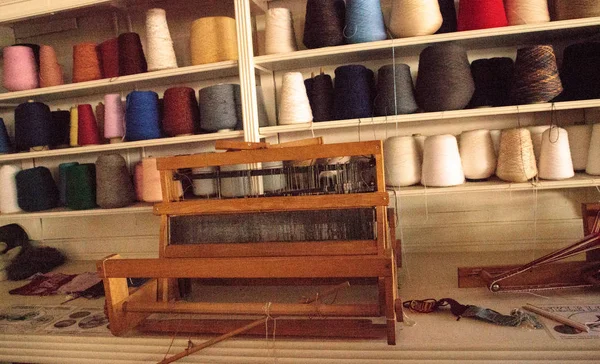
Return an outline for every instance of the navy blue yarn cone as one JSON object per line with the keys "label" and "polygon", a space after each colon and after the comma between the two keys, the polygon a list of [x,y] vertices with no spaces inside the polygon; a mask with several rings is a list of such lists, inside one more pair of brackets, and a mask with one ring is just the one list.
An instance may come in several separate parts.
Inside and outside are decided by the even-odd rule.
{"label": "navy blue yarn cone", "polygon": [[57,187],[48,168],[44,167],[36,167],[21,171],[16,174],[16,178],[18,205],[23,210],[29,212],[43,211],[57,207],[59,199],[59,192]]}
{"label": "navy blue yarn cone", "polygon": [[335,73],[334,104],[334,119],[338,120],[373,117],[374,79],[374,73],[369,69],[361,65],[348,65],[336,68]]}
{"label": "navy blue yarn cone", "polygon": [[39,102],[28,102],[18,105],[15,111],[15,146],[18,151],[29,151],[30,148],[50,145],[52,141],[52,115],[48,106]]}
{"label": "navy blue yarn cone", "polygon": [[69,146],[70,142],[70,111],[60,111],[54,111],[50,114],[52,114],[51,146],[55,148],[58,147]]}
{"label": "navy blue yarn cone", "polygon": [[2,118],[0,118],[0,154],[9,153],[11,153],[13,150],[11,142],[7,132],[6,127]]}

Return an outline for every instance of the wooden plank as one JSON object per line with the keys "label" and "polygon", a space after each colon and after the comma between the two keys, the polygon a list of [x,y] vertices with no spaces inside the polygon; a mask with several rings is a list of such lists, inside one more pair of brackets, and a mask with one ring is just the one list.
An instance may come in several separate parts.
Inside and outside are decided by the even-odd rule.
{"label": "wooden plank", "polygon": [[99,271],[99,275],[114,278],[230,278],[319,278],[342,277],[346,278],[359,277],[383,277],[391,275],[392,265],[391,259],[386,257],[370,256],[323,257],[317,256],[308,259],[301,257],[228,258],[187,258],[106,260]]}
{"label": "wooden plank", "polygon": [[215,150],[228,150],[233,151],[246,150],[263,149],[268,148],[269,144],[265,142],[247,142],[227,140],[217,140],[215,143]]}
{"label": "wooden plank", "polygon": [[277,144],[270,144],[268,147],[271,149],[283,148],[303,146],[316,145],[322,145],[324,144],[323,139],[323,137],[317,137],[313,138],[305,139],[291,141]]}
{"label": "wooden plank", "polygon": [[376,241],[370,240],[362,241],[326,241],[304,242],[279,242],[257,243],[234,243],[230,244],[224,243],[215,244],[211,243],[206,243],[183,245],[169,245],[164,249],[163,257],[173,258],[196,257],[228,257],[293,256],[336,255],[377,255],[377,249]]}
{"label": "wooden plank", "polygon": [[158,203],[154,205],[154,215],[186,215],[209,214],[251,212],[315,210],[352,208],[364,208],[378,206],[387,206],[390,198],[387,193],[375,192],[377,193],[364,193],[337,195],[319,195],[274,197],[229,199],[197,200],[183,201],[175,203]]}

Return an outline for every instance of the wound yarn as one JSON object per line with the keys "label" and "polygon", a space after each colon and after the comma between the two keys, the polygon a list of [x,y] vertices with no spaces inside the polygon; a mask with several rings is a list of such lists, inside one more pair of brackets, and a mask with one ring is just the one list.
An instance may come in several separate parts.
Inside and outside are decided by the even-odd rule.
{"label": "wound yarn", "polygon": [[546,130],[542,135],[542,141],[539,166],[539,176],[541,179],[554,180],[563,180],[574,176],[574,170],[570,150],[568,134],[565,129],[553,126]]}
{"label": "wound yarn", "polygon": [[7,131],[3,118],[0,117],[0,154],[11,153],[13,150],[12,144]]}
{"label": "wound yarn", "polygon": [[374,111],[376,116],[385,116],[406,114],[410,114],[416,112],[418,108],[414,95],[414,87],[410,68],[407,64],[383,65],[378,71],[376,96],[374,102]]}
{"label": "wound yarn", "polygon": [[560,94],[563,90],[562,84],[560,79],[553,47],[550,45],[538,45],[521,48],[517,51],[517,55],[511,91],[512,102],[519,105],[524,104],[542,103],[550,101]]}
{"label": "wound yarn", "polygon": [[16,174],[21,171],[21,167],[14,165],[2,165],[0,168],[0,212],[3,214],[16,213],[22,211],[18,203],[16,179]]}
{"label": "wound yarn", "polygon": [[551,126],[547,125],[542,125],[540,126],[533,126],[527,127],[531,135],[532,142],[536,161],[538,164],[541,151],[542,140],[542,136],[545,131]]}
{"label": "wound yarn", "polygon": [[141,202],[144,201],[143,198],[143,166],[141,161],[137,163],[136,163],[134,167],[134,183],[136,198],[136,200]]}
{"label": "wound yarn", "polygon": [[100,139],[98,125],[91,104],[83,104],[78,106],[78,135],[77,139],[80,146],[100,144]]}
{"label": "wound yarn", "polygon": [[39,83],[40,87],[47,87],[56,86],[64,84],[63,73],[62,67],[58,63],[57,56],[54,49],[51,46],[43,45],[40,48],[40,60],[39,79]]}
{"label": "wound yarn", "polygon": [[596,0],[554,0],[555,8],[555,20],[564,20],[594,17],[600,16],[600,3]]}
{"label": "wound yarn", "polygon": [[39,80],[36,62],[33,51],[30,47],[24,46],[10,46],[3,49],[3,87],[10,91],[19,91],[33,89],[39,87]]}
{"label": "wound yarn", "polygon": [[120,76],[119,61],[119,43],[118,38],[113,38],[103,42],[99,44],[97,48],[101,62],[101,68],[102,74],[104,78],[112,78]]}
{"label": "wound yarn", "polygon": [[437,135],[428,137],[425,141],[424,146],[421,183],[425,186],[430,187],[448,187],[463,184],[465,181],[457,140],[453,135],[446,134],[444,135]]}
{"label": "wound yarn", "polygon": [[177,61],[166,17],[166,13],[165,9],[155,8],[149,9],[146,13],[146,29],[148,70],[152,71],[165,69],[178,68]]}
{"label": "wound yarn", "polygon": [[333,107],[334,101],[334,94],[333,81],[330,75],[322,74],[309,79],[305,80],[305,85],[309,99],[314,122],[330,121],[334,119]]}
{"label": "wound yarn", "polygon": [[459,6],[457,28],[460,31],[483,29],[508,26],[508,22],[503,0],[461,0]]}
{"label": "wound yarn", "polygon": [[345,4],[344,0],[308,0],[306,5],[305,22],[303,40],[304,45],[309,49],[321,48],[324,47],[341,45],[345,43],[344,35],[345,19]]}
{"label": "wound yarn", "polygon": [[199,65],[239,59],[238,58],[236,26],[236,20],[230,17],[220,16],[218,17],[206,17],[195,20],[192,24],[190,38],[190,49],[192,65]]}
{"label": "wound yarn", "polygon": [[163,101],[164,108],[162,126],[164,134],[168,136],[188,135],[200,130],[200,115],[194,89],[187,87],[174,87],[168,89],[164,92]]}
{"label": "wound yarn", "polygon": [[443,22],[441,26],[436,33],[437,34],[448,33],[457,31],[457,17],[455,5],[455,0],[438,0],[438,2],[441,14],[442,14]]}
{"label": "wound yarn", "polygon": [[46,104],[38,102],[28,102],[18,105],[15,111],[15,146],[18,151],[28,151],[31,149],[39,149],[48,146],[52,143],[52,115],[50,109]]}
{"label": "wound yarn", "polygon": [[374,82],[374,75],[373,71],[361,65],[348,65],[335,68],[334,102],[334,119],[339,120],[361,118],[368,118],[373,116]]}
{"label": "wound yarn", "polygon": [[58,111],[51,111],[52,122],[51,133],[52,134],[50,146],[53,148],[61,148],[68,147],[70,143],[70,120],[71,116],[69,111],[58,110]]}
{"label": "wound yarn", "polygon": [[600,98],[600,89],[598,86],[600,83],[600,42],[583,42],[581,43],[571,44],[564,49],[562,63],[560,70],[560,78],[562,82],[564,91],[556,100],[565,101],[595,99]]}
{"label": "wound yarn", "polygon": [[436,33],[442,25],[443,19],[438,0],[395,0],[392,5],[389,25],[389,29],[394,37],[399,38],[428,35]]}
{"label": "wound yarn", "polygon": [[108,154],[99,156],[96,162],[96,203],[102,208],[121,208],[132,204],[135,200],[135,192],[133,182],[129,173],[125,159],[119,154]]}
{"label": "wound yarn", "polygon": [[156,158],[144,158],[142,161],[142,193],[143,201],[148,202],[158,202],[162,201],[162,194],[160,178],[160,174],[157,168],[157,162]]}
{"label": "wound yarn", "polygon": [[293,52],[298,49],[293,24],[293,19],[291,11],[286,8],[272,8],[267,10],[265,17],[265,55]]}
{"label": "wound yarn", "polygon": [[74,45],[73,48],[73,74],[72,78],[74,83],[96,80],[101,79],[102,77],[99,58],[97,52],[95,43],[86,42]]}
{"label": "wound yarn", "polygon": [[96,174],[95,165],[92,163],[87,163],[85,164],[78,164],[66,168],[66,206],[73,210],[85,210],[97,207],[96,202]]}
{"label": "wound yarn", "polygon": [[346,25],[344,29],[344,35],[346,42],[351,44],[369,42],[383,40],[387,39],[387,35],[384,22],[380,1],[378,0],[346,0]]}
{"label": "wound yarn", "polygon": [[108,94],[104,96],[105,111],[104,124],[104,137],[111,140],[111,143],[122,141],[125,134],[125,115],[124,106],[120,94]]}
{"label": "wound yarn", "polygon": [[592,123],[582,125],[571,125],[565,127],[569,140],[569,144],[574,171],[585,171],[587,164],[593,127]]}
{"label": "wound yarn", "polygon": [[283,76],[279,106],[279,116],[278,121],[279,125],[286,125],[313,122],[313,116],[309,101],[302,74],[299,72],[286,72]]}
{"label": "wound yarn", "polygon": [[530,132],[525,128],[517,128],[513,129],[504,129],[501,134],[500,147],[497,164],[496,175],[501,179],[508,182],[525,182],[537,175],[538,171]]}
{"label": "wound yarn", "polygon": [[51,209],[57,207],[59,198],[58,189],[52,177],[50,170],[45,167],[35,167],[30,169],[26,169],[18,172],[15,177],[16,181],[18,202],[19,206],[23,211],[34,212]]}
{"label": "wound yarn", "polygon": [[78,162],[68,162],[59,164],[59,171],[58,175],[59,175],[58,181],[59,197],[59,206],[66,206],[66,202],[67,180],[67,169],[72,166],[78,165]]}
{"label": "wound yarn", "polygon": [[482,129],[462,132],[460,136],[459,148],[464,174],[467,179],[476,180],[486,179],[492,176],[496,169],[497,160],[491,135],[489,130]]}
{"label": "wound yarn", "polygon": [[126,102],[126,114],[125,118],[126,124],[126,139],[130,141],[145,140],[160,138],[161,134],[158,93],[151,91],[133,91],[127,95]]}
{"label": "wound yarn", "polygon": [[550,17],[547,0],[505,0],[505,7],[508,23],[510,25],[516,25],[533,24],[549,22],[550,21]]}
{"label": "wound yarn", "polygon": [[592,175],[600,175],[600,124],[594,124],[593,126],[591,139],[590,144],[586,169],[586,173]]}
{"label": "wound yarn", "polygon": [[73,106],[70,110],[70,122],[69,143],[70,147],[74,147],[78,146],[78,123],[79,125],[78,108]]}
{"label": "wound yarn", "polygon": [[385,179],[387,186],[398,187],[410,186],[421,182],[421,170],[422,158],[419,152],[419,148],[417,142],[414,137],[411,136],[389,137],[384,143],[384,157]]}
{"label": "wound yarn", "polygon": [[233,84],[221,84],[207,87],[199,90],[200,127],[203,131],[210,132],[217,132],[221,130],[233,130],[238,123],[238,109],[236,105],[236,99],[235,95],[237,86]]}
{"label": "wound yarn", "polygon": [[480,59],[476,60],[471,63],[471,71],[475,86],[475,91],[468,106],[470,108],[489,106],[506,106],[510,104],[510,93],[514,71],[514,63],[512,59],[507,57],[497,57],[488,59]]}
{"label": "wound yarn", "polygon": [[118,40],[119,52],[118,50],[119,60],[119,74],[122,76],[144,73],[148,71],[148,67],[142,46],[139,34],[132,32],[119,34]]}

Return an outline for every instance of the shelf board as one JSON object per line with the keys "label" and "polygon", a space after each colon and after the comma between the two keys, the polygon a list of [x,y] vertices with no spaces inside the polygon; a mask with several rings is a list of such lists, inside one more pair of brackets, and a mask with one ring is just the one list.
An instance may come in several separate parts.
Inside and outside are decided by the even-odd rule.
{"label": "shelf board", "polygon": [[354,127],[365,127],[377,125],[453,119],[458,118],[465,118],[529,113],[579,109],[600,107],[600,99],[594,99],[592,100],[569,101],[561,102],[513,106],[497,107],[493,107],[435,112],[410,114],[385,117],[379,117],[307,123],[263,127],[259,129],[262,136],[268,136],[283,133],[287,133],[303,131],[320,130]]}
{"label": "shelf board", "polygon": [[122,150],[146,147],[151,147],[198,142],[226,139],[239,138],[243,137],[243,131],[226,131],[214,133],[178,137],[164,138],[112,144],[106,144],[77,147],[44,151],[16,153],[0,155],[0,163],[35,158],[43,158],[59,156],[74,155]]}
{"label": "shelf board", "polygon": [[581,39],[597,35],[600,28],[600,17],[589,18],[549,22],[547,23],[509,26],[505,27],[404,38],[305,50],[282,54],[266,55],[255,57],[255,64],[272,71],[308,68],[334,64],[346,64],[354,62],[361,62],[378,59],[392,59],[395,50],[395,57],[417,55],[427,46],[438,43],[451,42],[462,45],[468,49],[479,49],[505,47],[530,44],[549,43],[557,39]]}
{"label": "shelf board", "polygon": [[63,207],[39,212],[22,212],[10,214],[0,214],[0,220],[32,219],[33,218],[54,218],[75,217],[98,216],[144,213],[151,213],[153,210],[153,204],[149,203],[137,203],[128,207],[109,209],[103,209],[99,208],[84,210],[71,210]]}
{"label": "shelf board", "polygon": [[186,83],[215,78],[234,76],[238,74],[238,61],[224,61],[221,62],[203,65],[181,67],[174,69],[161,70],[126,76],[76,83],[36,89],[4,93],[0,93],[0,103],[8,104],[13,103],[21,103],[31,99],[42,102],[60,99],[79,97],[113,92],[128,91],[141,88],[153,87],[158,79],[163,84],[169,84]]}

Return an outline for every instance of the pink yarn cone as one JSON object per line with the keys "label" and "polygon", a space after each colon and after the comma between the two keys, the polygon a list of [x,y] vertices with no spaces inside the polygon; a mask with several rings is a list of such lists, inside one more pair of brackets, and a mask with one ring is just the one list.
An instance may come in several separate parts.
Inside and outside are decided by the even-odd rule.
{"label": "pink yarn cone", "polygon": [[3,49],[3,86],[10,91],[18,91],[39,88],[39,81],[36,62],[33,51],[30,47],[22,46],[10,46]]}

